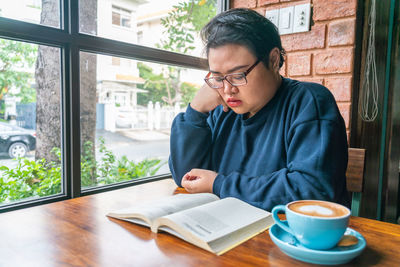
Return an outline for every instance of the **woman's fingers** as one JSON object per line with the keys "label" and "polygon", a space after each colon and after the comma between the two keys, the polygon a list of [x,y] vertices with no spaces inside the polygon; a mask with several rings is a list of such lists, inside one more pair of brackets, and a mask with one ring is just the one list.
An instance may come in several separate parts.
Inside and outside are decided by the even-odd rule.
{"label": "woman's fingers", "polygon": [[181,184],[188,192],[193,193],[208,192],[212,192],[213,183],[217,175],[217,173],[213,171],[202,169],[192,169],[192,170],[185,174],[182,179]]}

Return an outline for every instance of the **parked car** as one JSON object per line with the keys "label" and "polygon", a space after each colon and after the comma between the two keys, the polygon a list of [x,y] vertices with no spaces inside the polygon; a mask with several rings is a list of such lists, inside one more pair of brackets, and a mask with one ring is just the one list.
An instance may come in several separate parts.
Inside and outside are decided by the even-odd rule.
{"label": "parked car", "polygon": [[135,124],[137,124],[136,112],[135,112],[133,108],[127,107],[118,107],[116,110],[116,122],[115,120],[116,125],[114,125],[118,128],[133,128]]}
{"label": "parked car", "polygon": [[13,125],[4,122],[0,122],[0,153],[7,153],[10,158],[20,157],[24,157],[28,152],[35,149],[36,145],[36,135],[34,130],[29,130]]}

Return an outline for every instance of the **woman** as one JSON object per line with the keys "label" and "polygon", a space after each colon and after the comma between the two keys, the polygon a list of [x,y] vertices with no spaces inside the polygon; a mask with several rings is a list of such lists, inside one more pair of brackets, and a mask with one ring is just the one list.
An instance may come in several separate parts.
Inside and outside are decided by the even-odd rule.
{"label": "woman", "polygon": [[253,205],[270,211],[273,206],[300,199],[316,199],[332,201],[348,205],[348,195],[346,189],[345,174],[347,163],[347,138],[343,119],[329,90],[318,84],[301,82],[281,77],[279,71],[284,61],[283,56],[284,52],[277,29],[270,21],[254,11],[247,9],[233,9],[218,15],[207,24],[202,31],[210,70],[205,79],[206,83],[198,92],[184,113],[179,114],[175,119],[171,131],[171,150],[169,165],[175,182],[191,193],[212,192],[222,198],[230,196],[241,199]]}

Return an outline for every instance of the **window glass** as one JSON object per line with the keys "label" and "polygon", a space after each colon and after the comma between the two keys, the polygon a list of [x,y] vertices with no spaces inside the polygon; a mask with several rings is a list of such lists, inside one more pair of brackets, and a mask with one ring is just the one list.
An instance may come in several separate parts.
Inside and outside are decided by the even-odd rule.
{"label": "window glass", "polygon": [[119,66],[121,64],[120,59],[119,57],[112,57],[112,65]]}
{"label": "window glass", "polygon": [[117,7],[118,6],[112,6],[112,24],[114,25],[121,26],[127,28],[131,28],[132,12],[133,11],[129,10]]}
{"label": "window glass", "polygon": [[0,39],[0,172],[0,206],[22,200],[29,200],[52,195],[62,193],[61,165],[60,94],[61,90],[60,69],[60,49],[47,46],[15,41]]}
{"label": "window glass", "polygon": [[174,116],[185,109],[187,105],[203,82],[206,72],[202,71],[133,60],[124,58],[119,58],[120,65],[115,65],[116,57],[81,52],[80,92],[81,106],[81,173],[83,189],[161,174],[171,173],[168,166],[170,128]]}
{"label": "window glass", "polygon": [[10,1],[2,0],[0,3],[0,16],[32,23],[59,28],[61,24],[60,21],[60,0],[51,0],[47,1],[37,0],[26,0]]}
{"label": "window glass", "polygon": [[125,42],[142,45],[195,56],[203,56],[202,49],[202,43],[199,36],[199,31],[210,19],[216,15],[217,0],[140,0],[134,1],[112,0],[80,0],[80,32],[95,35]]}

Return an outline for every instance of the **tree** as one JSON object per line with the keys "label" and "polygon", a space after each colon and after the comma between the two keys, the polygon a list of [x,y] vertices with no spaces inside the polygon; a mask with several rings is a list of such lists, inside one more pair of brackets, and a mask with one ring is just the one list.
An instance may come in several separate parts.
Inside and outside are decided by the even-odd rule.
{"label": "tree", "polygon": [[139,71],[139,76],[145,80],[145,84],[138,84],[138,88],[147,90],[149,92],[146,94],[138,94],[138,105],[147,105],[148,101],[157,102],[162,102],[162,98],[165,94],[167,92],[166,88],[168,83],[168,81],[161,72],[159,75],[154,73],[152,68],[143,63],[138,62],[137,67]]}
{"label": "tree", "polygon": [[31,85],[33,81],[33,73],[24,70],[33,68],[37,55],[37,45],[21,42],[3,39],[0,39],[0,101],[7,94],[11,88],[19,88],[19,92],[15,95],[21,97],[21,102],[27,103],[28,102],[34,102],[36,98],[35,90]]}
{"label": "tree", "polygon": [[[139,74],[146,82],[142,85],[138,85],[139,88],[147,90],[149,92],[146,94],[138,94],[138,105],[147,105],[148,101],[165,103],[172,106],[175,103],[171,101],[175,96],[176,91],[170,89],[174,86],[170,83],[172,82],[171,75],[171,71],[166,78],[163,74],[155,74],[152,68],[142,63],[138,63]],[[182,105],[187,105],[191,100],[198,89],[195,85],[184,82],[180,85],[180,90],[182,93]]]}
{"label": "tree", "polygon": [[191,0],[178,3],[178,5],[174,6],[172,11],[170,11],[167,18],[161,19],[161,23],[166,30],[167,36],[167,40],[162,40],[159,46],[164,49],[180,53],[189,53],[196,48],[192,45],[194,44],[195,37],[206,23],[216,14],[216,0]]}
{"label": "tree", "polygon": [[[195,37],[199,33],[201,29],[216,13],[216,0],[191,0],[178,3],[165,19],[161,19],[161,23],[165,29],[166,39],[160,41],[156,46],[163,49],[175,52],[188,54],[195,49],[194,43]],[[157,75],[152,73],[151,68],[146,69],[142,66],[139,66],[139,71],[146,82],[143,88],[149,91],[148,96],[141,96],[141,98],[150,100],[157,99],[157,101],[161,100],[169,105],[173,105],[177,102],[188,103],[198,88],[187,83],[183,84],[181,81],[181,68],[167,66],[166,77],[162,74]]]}
{"label": "tree", "polygon": [[[97,66],[97,55],[90,53],[80,52],[80,112],[81,122],[80,126],[81,138],[81,151],[84,151],[84,145],[89,142],[95,144],[96,124],[96,98],[97,74],[96,70]],[[86,0],[84,1],[80,1],[79,5],[81,14],[79,26],[81,32],[96,34],[97,32],[97,0]],[[92,154],[95,158],[95,145],[92,148]],[[95,182],[96,176],[92,175],[92,181]],[[95,167],[92,172],[95,173]]]}
{"label": "tree", "polygon": [[[55,147],[61,147],[61,120],[60,106],[61,96],[60,80],[61,76],[60,49],[48,46],[39,45],[35,74],[37,89],[37,110],[36,131],[37,137],[36,154],[36,158],[44,158],[49,162],[58,160],[51,151]],[[81,112],[81,143],[83,144],[87,141],[94,142],[95,135],[96,111],[96,102],[94,97],[96,94],[96,55],[85,53],[81,53],[80,57],[81,63],[80,76],[81,80],[80,87],[81,94],[80,95],[81,101],[80,106]],[[97,29],[96,20],[97,4],[97,0],[88,0],[80,2],[80,11],[83,16],[80,16],[80,26],[82,31],[87,32],[96,33]],[[41,24],[57,27],[60,23],[59,18],[54,14],[59,14],[59,0],[42,0]]]}

